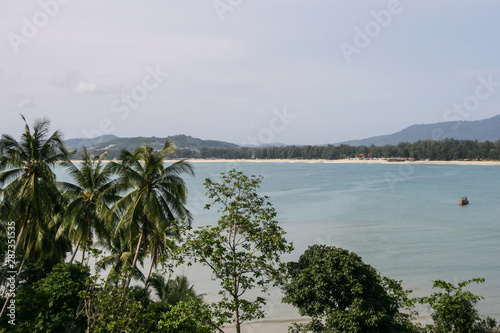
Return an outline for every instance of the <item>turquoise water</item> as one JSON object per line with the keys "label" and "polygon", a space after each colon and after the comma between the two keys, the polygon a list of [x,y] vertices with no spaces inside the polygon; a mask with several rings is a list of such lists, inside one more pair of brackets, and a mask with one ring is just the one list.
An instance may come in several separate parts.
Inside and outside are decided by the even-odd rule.
{"label": "turquoise water", "polygon": [[[202,184],[206,177],[217,179],[219,173],[234,167],[248,174],[255,174],[264,176],[260,192],[269,196],[278,213],[278,220],[288,233],[288,239],[294,242],[295,250],[286,260],[295,260],[310,245],[317,243],[341,247],[355,252],[384,275],[402,281],[405,288],[418,289],[414,295],[424,295],[430,292],[433,280],[439,279],[455,283],[476,277],[486,278],[486,283],[474,286],[471,290],[487,298],[478,305],[481,313],[500,319],[500,166],[464,165],[381,164],[341,163],[289,163],[285,162],[257,163],[195,162],[196,179],[187,179],[190,193],[189,205],[195,216],[195,226],[214,223],[217,219],[217,213],[200,209],[206,201]],[[458,201],[462,195],[467,195],[470,201],[468,206],[459,206]]]}
{"label": "turquoise water", "polygon": [[[309,246],[316,243],[345,248],[356,253],[385,276],[402,281],[405,288],[416,289],[414,296],[427,295],[431,292],[432,281],[439,279],[454,283],[477,277],[485,278],[486,282],[469,289],[487,298],[478,305],[480,313],[500,319],[500,166],[464,165],[428,165],[404,163],[385,164],[280,162],[259,163],[247,162],[194,162],[196,177],[185,177],[189,191],[188,206],[194,216],[194,227],[214,223],[219,219],[216,212],[202,209],[207,202],[202,182],[206,178],[218,179],[220,172],[235,168],[246,173],[264,176],[260,192],[269,196],[278,213],[277,219],[288,234],[287,238],[294,243],[295,251],[283,259],[294,260]],[[260,323],[247,326],[247,332],[285,332],[289,322],[300,317],[292,307],[281,304],[279,291],[273,290],[267,309],[269,316]],[[210,272],[198,267],[181,269],[176,273],[186,273],[198,292],[205,293],[208,300],[217,299],[218,284],[210,281]],[[462,195],[468,195],[470,205],[462,207],[457,204]]]}

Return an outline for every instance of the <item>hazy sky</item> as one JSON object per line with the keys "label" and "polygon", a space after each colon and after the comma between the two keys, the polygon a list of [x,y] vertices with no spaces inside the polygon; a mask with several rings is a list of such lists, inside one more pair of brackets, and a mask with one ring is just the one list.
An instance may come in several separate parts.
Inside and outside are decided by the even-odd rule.
{"label": "hazy sky", "polygon": [[10,1],[2,0],[0,14],[0,132],[19,136],[23,128],[20,112],[31,122],[38,117],[47,116],[52,120],[52,130],[60,129],[67,138],[112,134],[120,136],[165,136],[178,134],[241,143],[324,144],[391,133],[415,123],[431,123],[450,120],[478,120],[500,114],[500,2],[476,0],[411,1],[283,0],[163,0],[140,1],[120,0],[22,0]]}

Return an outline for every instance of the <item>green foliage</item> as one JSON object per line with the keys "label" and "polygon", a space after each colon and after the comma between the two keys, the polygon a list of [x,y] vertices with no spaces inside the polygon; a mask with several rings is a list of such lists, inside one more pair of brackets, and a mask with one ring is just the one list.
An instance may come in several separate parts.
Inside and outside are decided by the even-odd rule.
{"label": "green foliage", "polygon": [[353,158],[361,154],[375,158],[406,157],[412,157],[418,160],[430,159],[435,160],[454,160],[465,159],[474,160],[479,159],[500,160],[500,140],[495,142],[487,141],[481,142],[469,140],[446,139],[440,141],[430,140],[417,141],[413,143],[403,142],[397,145],[371,146],[332,145],[313,146],[309,145],[301,146],[264,147],[254,148],[245,147],[231,148],[201,148],[199,152],[187,151],[179,151],[176,157],[203,158],[234,159],[325,159],[331,160],[349,158]]}
{"label": "green foliage", "polygon": [[283,301],[292,304],[299,309],[300,314],[312,317],[311,323],[300,325],[296,323],[290,332],[413,332],[417,330],[410,320],[411,316],[399,311],[410,304],[407,296],[408,292],[403,290],[399,282],[381,277],[374,268],[364,263],[358,255],[343,249],[321,245],[313,245],[307,249],[297,262],[288,263],[289,280],[283,289],[285,296]]}
{"label": "green foliage", "polygon": [[1,269],[3,269],[3,265],[7,254],[8,254],[8,244],[9,240],[7,236],[8,223],[4,221],[0,218],[0,263],[3,263],[0,265]]}
{"label": "green foliage", "polygon": [[174,305],[169,305],[168,310],[162,313],[161,314],[157,324],[158,332],[167,333],[190,333],[194,332],[199,333],[211,333],[216,331],[216,329],[220,324],[214,322],[214,314],[208,306],[198,299],[192,299],[188,301],[181,301]]}
{"label": "green foliage", "polygon": [[99,276],[94,276],[87,281],[87,289],[79,295],[84,299],[84,306],[88,321],[87,326],[90,333],[125,332],[145,333],[150,332],[146,323],[145,309],[141,301],[137,300],[133,292],[128,288],[126,293],[123,293],[123,289],[119,285],[103,284],[98,282]]}
{"label": "green foliage", "polygon": [[159,301],[155,303],[150,304],[148,311],[149,318],[152,318],[158,332],[180,332],[196,332],[205,333],[213,332],[223,324],[216,321],[217,316],[214,311],[208,305],[204,303],[202,295],[197,295],[190,285],[186,276],[178,276],[174,279],[167,279],[163,276],[154,273],[148,282],[148,286],[154,291]]}
{"label": "green foliage", "polygon": [[241,322],[263,317],[262,305],[265,304],[265,298],[259,297],[251,301],[242,298],[243,294],[250,289],[257,288],[265,292],[269,286],[281,283],[285,272],[285,266],[280,260],[280,254],[290,252],[294,247],[284,239],[285,232],[275,220],[276,213],[267,197],[258,195],[256,191],[259,187],[262,178],[254,176],[249,177],[233,169],[226,173],[222,173],[222,180],[219,184],[207,178],[205,182],[208,197],[214,201],[205,208],[209,209],[213,204],[219,205],[221,216],[216,226],[204,226],[187,234],[181,253],[209,267],[220,284],[222,300],[217,305],[225,320],[234,321],[239,332]]}
{"label": "green foliage", "polygon": [[[117,138],[99,143],[91,142],[83,143],[93,147],[93,154],[106,150],[109,159],[119,158],[121,149],[134,150],[141,145],[150,144],[156,149],[161,149],[162,143],[168,140],[174,142],[178,149],[169,156],[175,158],[208,158],[231,159],[338,159],[354,157],[360,154],[376,158],[383,157],[412,157],[416,159],[446,160],[469,159],[481,159],[500,160],[500,142],[469,140],[459,140],[446,138],[442,140],[420,140],[412,143],[402,142],[396,145],[349,145],[345,144],[313,146],[309,145],[299,146],[251,147],[242,147],[232,144],[218,141],[202,140],[182,135],[165,138]],[[69,140],[74,148],[78,147],[73,140]]]}
{"label": "green foliage", "polygon": [[62,135],[58,130],[49,136],[50,121],[46,119],[36,119],[32,130],[23,117],[25,124],[25,129],[19,141],[7,134],[3,134],[0,140],[0,185],[2,189],[0,196],[2,200],[0,203],[1,221],[15,221],[16,225],[17,237],[15,251],[19,250],[17,243],[26,257],[34,261],[41,258],[57,263],[63,260],[70,244],[65,238],[55,239],[57,227],[49,223],[55,215],[62,211],[64,204],[63,196],[56,185],[56,178],[52,169],[57,163],[68,159],[69,153],[62,140]]}
{"label": "green foliage", "polygon": [[180,302],[188,302],[192,300],[202,300],[202,295],[197,295],[194,290],[194,286],[189,284],[187,277],[183,275],[179,276],[172,280],[170,279],[166,280],[164,276],[154,273],[148,282],[148,286],[154,291],[160,303],[165,304],[174,305]]}
{"label": "green foliage", "polygon": [[482,278],[476,278],[467,281],[461,282],[456,286],[450,283],[440,280],[434,281],[433,288],[438,288],[444,291],[435,292],[429,296],[416,299],[423,304],[429,304],[434,311],[432,315],[434,322],[433,330],[437,333],[445,333],[486,332],[498,332],[495,320],[489,317],[485,320],[481,319],[478,312],[475,307],[476,302],[484,298],[463,289],[471,283],[482,283],[486,280]]}
{"label": "green foliage", "polygon": [[[96,271],[98,272],[109,268],[109,272],[107,277],[107,281],[112,283],[118,281],[121,275],[127,272],[131,272],[133,277],[138,280],[143,281],[145,280],[144,274],[138,269],[132,269],[132,262],[134,257],[134,253],[130,246],[129,237],[125,230],[119,230],[113,237],[107,238],[103,244],[107,251],[105,256],[101,255],[102,251],[90,248],[91,250],[95,251],[96,261]],[[143,251],[139,251],[138,261],[142,266],[145,255]],[[135,235],[135,239],[138,239],[138,235]]]}
{"label": "green foliage", "polygon": [[62,263],[55,266],[48,276],[32,284],[25,284],[20,286],[16,296],[16,304],[17,308],[16,315],[16,328],[18,332],[85,332],[86,317],[79,311],[83,305],[78,294],[85,289],[86,280],[89,275],[88,269],[79,264],[72,264]]}
{"label": "green foliage", "polygon": [[69,201],[68,205],[65,207],[64,222],[60,229],[60,233],[66,233],[75,244],[75,248],[72,256],[70,260],[72,262],[79,247],[83,247],[82,262],[83,264],[88,247],[93,244],[94,234],[99,241],[109,238],[109,232],[106,227],[105,217],[108,209],[107,205],[111,204],[118,199],[112,178],[110,164],[104,165],[103,160],[104,154],[97,158],[85,149],[81,157],[82,161],[78,167],[73,162],[69,161],[64,164],[68,173],[71,177],[74,183],[60,182],[58,185],[64,192]]}
{"label": "green foliage", "polygon": [[[225,322],[235,322],[238,333],[242,322],[263,317],[264,298],[244,299],[243,295],[252,288],[265,293],[270,285],[283,285],[287,271],[290,276],[284,288],[286,301],[298,307],[301,314],[311,316],[311,323],[291,327],[290,332],[415,332],[419,330],[411,323],[412,313],[400,309],[410,310],[413,305],[399,282],[383,277],[353,253],[331,247],[313,246],[302,255],[297,263],[282,264],[280,255],[291,251],[293,246],[284,239],[285,233],[275,220],[276,214],[268,198],[257,194],[262,178],[243,174],[234,170],[224,173],[219,184],[207,178],[205,186],[212,203],[206,206],[218,205],[221,216],[216,226],[207,226],[188,232],[182,249],[178,250],[179,262],[186,260],[185,255],[212,268],[214,279],[219,279],[221,300],[211,306],[206,305],[184,276],[169,280],[152,272],[162,258],[174,250],[183,224],[189,225],[192,218],[186,207],[187,190],[181,174],[193,174],[192,166],[182,160],[165,168],[163,160],[171,156],[231,158],[312,158],[339,159],[363,154],[375,157],[413,157],[417,159],[500,159],[500,143],[455,140],[423,141],[381,147],[324,146],[245,148],[180,136],[176,146],[187,147],[176,152],[171,142],[156,138],[149,140],[142,138],[131,139],[125,144],[144,145],[131,153],[124,149],[109,158],[119,156],[123,163],[104,164],[85,150],[80,168],[67,161],[69,153],[58,130],[49,136],[48,119],[37,119],[32,130],[27,124],[19,142],[9,135],[2,135],[0,142],[0,251],[0,259],[7,246],[6,221],[15,222],[17,234],[16,245],[17,261],[24,263],[18,278],[21,284],[16,295],[16,328],[7,325],[5,316],[0,325],[0,332],[182,332],[215,332]],[[454,285],[435,280],[434,287],[444,290],[418,300],[434,308],[435,326],[427,329],[437,332],[498,332],[496,322],[491,318],[481,319],[474,305],[482,298],[462,289],[472,282],[483,282],[483,279],[474,279]],[[71,248],[70,238],[76,249],[83,247],[84,255],[99,254],[101,250],[92,248],[94,238],[109,251],[109,255],[98,261],[97,268],[112,267],[107,283],[99,283],[99,276],[88,278],[89,269],[77,264],[59,264]],[[56,164],[65,161],[74,183],[57,183],[53,169]],[[151,264],[147,278],[136,267],[149,255]],[[145,281],[147,288],[127,287],[132,277]],[[151,299],[152,291],[156,292],[158,302]],[[119,176],[112,181],[114,172]]]}
{"label": "green foliage", "polygon": [[154,274],[148,285],[155,291],[165,293],[159,301],[152,301],[150,290],[137,286],[129,287],[123,294],[123,286],[129,278],[126,274],[122,274],[113,284],[103,283],[98,275],[90,277],[87,282],[87,288],[80,295],[84,301],[84,311],[88,319],[87,325],[89,332],[96,333],[115,332],[119,333],[124,332],[144,333],[149,332],[213,332],[222,324],[214,321],[214,311],[202,301],[201,296],[196,295],[189,285],[186,277],[182,276],[168,282],[161,276]]}
{"label": "green foliage", "polygon": [[175,144],[177,151],[170,153],[168,157],[178,157],[185,158],[194,157],[200,149],[204,147],[211,148],[235,148],[239,146],[226,142],[210,140],[203,140],[184,135],[176,135],[165,138],[151,137],[143,137],[121,138],[110,136],[102,138],[99,142],[92,139],[71,139],[67,141],[68,146],[81,150],[81,146],[85,146],[94,154],[99,153],[105,150],[109,159],[119,158],[121,150],[125,149],[131,151],[135,150],[141,146],[148,145],[152,146],[155,150],[161,150],[165,141],[169,141]]}
{"label": "green foliage", "polygon": [[[123,230],[128,240],[130,250],[135,247],[134,256],[130,267],[135,268],[139,257],[139,253],[148,249],[151,254],[151,268],[157,265],[160,257],[172,244],[171,240],[178,236],[179,220],[190,224],[192,216],[185,206],[187,198],[187,190],[184,180],[179,176],[184,173],[194,175],[192,165],[184,161],[179,161],[165,168],[163,160],[175,149],[171,142],[166,141],[161,151],[155,151],[152,146],[146,145],[137,149],[132,153],[126,150],[121,151],[121,164],[111,163],[111,168],[120,175],[117,181],[119,187],[125,195],[114,203],[111,209],[111,219],[116,235]],[[125,288],[129,286],[130,280],[125,284]]]}

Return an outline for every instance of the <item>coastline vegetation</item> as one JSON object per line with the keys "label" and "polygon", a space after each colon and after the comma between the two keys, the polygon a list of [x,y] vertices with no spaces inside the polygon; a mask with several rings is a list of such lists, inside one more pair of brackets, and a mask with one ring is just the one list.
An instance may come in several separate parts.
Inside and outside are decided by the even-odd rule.
{"label": "coastline vegetation", "polygon": [[[146,144],[131,152],[125,149],[120,152],[119,160],[103,164],[104,155],[96,156],[84,149],[79,163],[70,162],[71,152],[65,147],[60,131],[50,132],[48,119],[37,119],[32,129],[23,117],[25,128],[19,141],[5,134],[0,140],[0,259],[2,263],[0,279],[1,306],[0,332],[198,332],[203,333],[224,332],[224,325],[234,324],[234,330],[239,333],[243,322],[264,317],[265,292],[270,287],[280,287],[285,295],[284,301],[297,307],[300,313],[311,318],[309,324],[292,324],[291,332],[499,332],[497,325],[493,318],[483,319],[473,306],[482,298],[463,289],[470,283],[485,280],[475,279],[454,285],[437,279],[434,286],[443,290],[421,298],[410,298],[399,282],[382,276],[354,253],[339,248],[313,245],[295,262],[283,263],[280,255],[292,252],[294,246],[285,239],[286,231],[279,226],[270,199],[257,193],[262,177],[248,176],[235,170],[222,173],[220,182],[208,178],[205,183],[208,198],[213,201],[206,208],[216,207],[221,217],[216,225],[192,229],[192,216],[186,207],[187,189],[182,177],[194,174],[194,168],[184,160],[165,166],[163,160],[174,152],[174,147],[167,140],[159,151]],[[199,262],[209,267],[220,284],[220,301],[212,303],[205,302],[202,295],[198,295],[185,276],[171,278],[172,268],[179,264]],[[431,305],[434,325],[423,327],[416,323],[414,306],[417,302]],[[57,164],[63,164],[72,181],[59,182],[53,172]],[[250,298],[246,292],[253,288],[263,292],[261,296]],[[146,275],[137,267],[147,261],[151,262]]]}
{"label": "coastline vegetation", "polygon": [[[366,158],[411,158],[417,160],[456,161],[461,160],[500,160],[500,140],[495,142],[487,141],[480,142],[476,140],[458,140],[447,138],[440,140],[422,140],[411,143],[405,142],[394,145],[377,146],[373,145],[365,146],[352,146],[344,144],[336,145],[290,145],[262,147],[229,147],[222,145],[216,146],[207,144],[187,146],[183,139],[179,145],[176,141],[172,141],[178,148],[170,154],[170,158],[211,159],[298,159],[312,160],[317,159],[334,160],[361,157]],[[132,150],[136,149],[140,144],[149,143],[156,148],[161,149],[160,143],[153,140],[142,140],[130,142],[123,138],[114,141],[122,143],[88,147],[89,151],[96,155],[106,152],[108,160],[119,159],[122,147]]]}
{"label": "coastline vegetation", "polygon": [[462,160],[500,160],[500,141],[492,142],[488,141],[482,142],[467,140],[456,140],[447,138],[439,141],[429,140],[418,141],[413,143],[401,143],[394,145],[377,146],[373,145],[368,146],[330,145],[315,145],[247,148],[243,147],[237,148],[201,148],[199,152],[179,151],[178,157],[200,158],[205,159],[209,158],[228,159],[317,159],[334,160],[360,157],[367,158],[412,158],[416,160],[437,160],[441,161]]}

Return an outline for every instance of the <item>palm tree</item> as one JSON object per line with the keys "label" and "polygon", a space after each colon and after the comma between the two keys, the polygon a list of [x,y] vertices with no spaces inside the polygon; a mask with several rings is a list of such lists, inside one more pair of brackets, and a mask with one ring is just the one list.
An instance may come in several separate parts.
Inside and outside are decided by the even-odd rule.
{"label": "palm tree", "polygon": [[[148,249],[152,235],[164,231],[168,231],[175,220],[180,220],[190,224],[192,220],[192,216],[186,208],[187,189],[184,181],[179,175],[186,173],[193,175],[193,169],[190,164],[182,160],[165,167],[163,161],[175,148],[168,140],[160,151],[155,151],[151,146],[147,144],[137,149],[132,153],[123,149],[120,155],[122,164],[112,164],[119,175],[118,182],[121,186],[123,192],[130,191],[116,202],[112,209],[118,218],[116,222],[116,233],[120,230],[127,230],[131,249],[135,235],[140,235],[135,244],[135,252],[131,267],[135,269],[140,251]],[[130,277],[123,288],[126,289],[130,283]]]}
{"label": "palm tree", "polygon": [[163,275],[153,274],[148,282],[147,287],[152,288],[158,298],[160,303],[174,305],[182,301],[184,302],[195,299],[202,300],[204,295],[199,295],[195,293],[194,289],[194,285],[190,285],[186,276],[182,275],[177,277],[173,280],[169,279],[167,281]]}
{"label": "palm tree", "polygon": [[[110,268],[107,279],[107,282],[117,282],[117,280],[124,271],[131,271],[132,276],[137,279],[142,281],[146,280],[143,274],[139,269],[132,269],[132,262],[134,254],[130,247],[128,238],[124,230],[120,230],[115,236],[107,239],[103,242],[99,242],[109,254],[99,260],[96,264],[97,271],[104,270]],[[138,257],[138,262],[142,264],[145,253],[141,252]]]}
{"label": "palm tree", "polygon": [[72,262],[80,246],[84,244],[82,256],[82,264],[84,263],[87,245],[92,245],[94,234],[101,240],[110,236],[106,228],[105,218],[108,208],[108,204],[110,206],[119,199],[113,186],[115,183],[112,178],[112,171],[109,164],[104,164],[102,160],[105,154],[101,155],[97,160],[95,156],[90,154],[85,147],[82,156],[82,161],[80,167],[75,166],[71,161],[66,163],[67,171],[75,183],[59,182],[60,186],[71,201],[66,208],[64,217],[65,222],[60,232],[67,232],[70,237],[75,244],[74,250],[70,260]]}
{"label": "palm tree", "polygon": [[[70,154],[64,144],[62,135],[58,130],[48,137],[50,122],[47,118],[36,119],[32,132],[23,115],[21,116],[25,123],[25,130],[19,142],[10,135],[3,134],[0,140],[0,184],[3,188],[0,194],[2,198],[0,210],[5,221],[15,221],[17,231],[19,230],[13,251],[17,251],[20,245],[25,258],[35,260],[42,256],[49,256],[58,260],[64,258],[66,248],[64,240],[55,244],[63,246],[50,246],[56,231],[49,224],[50,220],[64,208],[64,199],[56,184],[56,177],[52,169],[58,162],[67,161]],[[6,271],[4,269],[0,282],[4,279]],[[18,271],[22,270],[24,259]],[[4,314],[2,309],[0,317]]]}
{"label": "palm tree", "polygon": [[158,264],[160,261],[162,254],[167,254],[168,250],[173,250],[176,245],[174,240],[180,237],[180,226],[177,220],[175,220],[170,222],[170,225],[165,226],[160,229],[156,229],[151,233],[148,246],[147,251],[150,255],[150,262],[151,260],[149,271],[145,283],[146,285],[149,280],[151,276],[153,267],[157,269]]}
{"label": "palm tree", "polygon": [[68,160],[69,153],[63,142],[62,135],[59,131],[54,132],[51,136],[47,138],[50,122],[47,118],[35,120],[32,133],[24,117],[22,117],[26,124],[25,130],[19,142],[10,135],[4,134],[0,140],[0,185],[7,184],[1,193],[2,198],[1,207],[4,219],[16,222],[16,229],[19,230],[14,250],[16,252],[23,239],[23,251],[28,256],[34,256],[37,250],[43,249],[43,237],[47,232],[50,220],[63,209],[64,203],[63,197],[56,185],[56,178],[52,168],[59,162]]}

